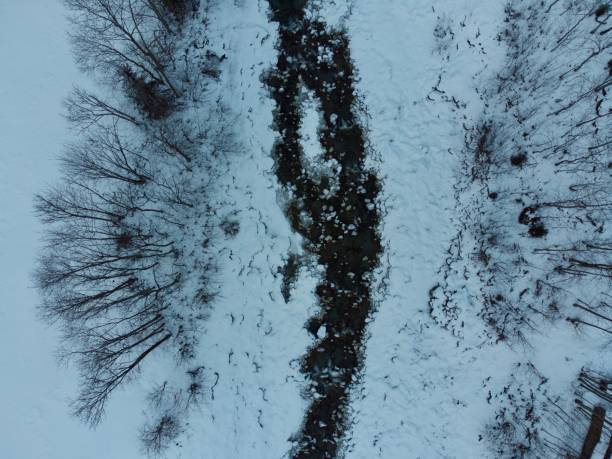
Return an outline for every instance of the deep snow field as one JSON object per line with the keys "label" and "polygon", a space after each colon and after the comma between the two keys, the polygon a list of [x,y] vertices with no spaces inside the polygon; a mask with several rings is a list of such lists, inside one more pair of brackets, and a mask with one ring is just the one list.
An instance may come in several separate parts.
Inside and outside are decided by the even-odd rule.
{"label": "deep snow field", "polygon": [[[532,14],[538,2],[491,0],[309,0],[299,21],[323,24],[342,38],[321,47],[320,62],[332,61],[336,47],[348,42],[356,101],[349,109],[364,133],[366,162],[360,165],[381,183],[375,201],[367,205],[378,216],[376,231],[382,245],[374,271],[365,273],[371,307],[349,376],[348,399],[340,405],[339,437],[333,437],[335,456],[307,452],[302,445],[333,430],[313,408],[333,384],[314,387],[312,380],[327,372],[331,382],[343,368],[317,360],[307,372],[304,357],[322,351],[325,340],[341,336],[327,321],[322,304],[330,263],[307,231],[295,231],[311,217],[303,208],[297,223],[291,210],[302,198],[297,184],[285,185],[274,150],[293,133],[282,120],[283,65],[299,74],[306,65],[282,59],[296,50],[278,50],[284,21],[272,16],[268,0],[206,1],[206,55],[220,56],[218,77],[206,87],[207,97],[190,99],[180,116],[199,126],[213,119],[225,140],[205,180],[206,220],[192,219],[181,236],[181,247],[205,247],[216,268],[209,281],[215,294],[195,335],[192,361],[176,363],[175,351],[158,352],[141,366],[138,376],[114,392],[95,430],[70,415],[68,405],[78,391],[78,372],[74,365],[58,365],[59,325],[45,326],[36,313],[39,299],[31,278],[44,229],[32,211],[33,195],[61,179],[57,158],[66,143],[80,134],[62,119],[62,102],[74,84],[117,90],[78,71],[65,35],[70,28],[61,2],[42,0],[0,0],[0,62],[5,63],[0,79],[0,189],[1,193],[0,236],[0,369],[0,459],[136,459],[147,455],[139,439],[143,425],[156,422],[158,408],[181,421],[161,455],[169,458],[256,459],[341,457],[346,459],[529,458],[577,457],[591,417],[575,415],[581,369],[591,369],[610,379],[610,322],[604,306],[610,292],[609,271],[593,282],[544,276],[548,261],[536,255],[540,241],[521,234],[492,255],[497,271],[477,257],[482,234],[473,229],[495,219],[510,233],[516,219],[510,199],[492,202],[491,190],[528,200],[557,179],[554,170],[528,172],[499,168],[490,160],[487,177],[468,181],[474,146],[485,118],[505,128],[491,148],[510,153],[522,131],[514,125],[500,75],[526,75],[539,64],[571,68],[581,51],[568,47],[561,58],[548,52],[555,44],[526,46],[517,51],[505,32],[513,27],[529,38],[558,37],[574,19],[563,11],[581,11],[578,2],[546,1],[551,16]],[[334,180],[338,164],[326,140],[337,119],[326,115],[315,92],[302,85],[299,95],[299,142],[304,176],[330,179],[320,198],[326,203],[343,190]],[[515,298],[518,305],[527,291],[544,278],[560,288],[526,306],[526,319],[506,335],[483,315],[485,300]],[[202,376],[197,405],[181,409],[150,401],[158,387],[181,388],[195,369]],[[557,121],[540,116],[544,133],[525,148],[545,145],[545,139],[559,137],[583,117],[572,113]],[[595,327],[580,328],[565,320],[576,301],[602,304]],[[599,76],[600,62],[558,90],[568,94]],[[608,416],[593,458],[605,459],[612,425]],[[592,218],[601,223],[598,242],[609,248],[608,207]],[[196,248],[188,264],[184,290],[198,283]],[[540,301],[558,304],[554,317],[529,316]],[[536,95],[512,99],[523,114],[541,105]],[[604,170],[597,208],[609,205],[609,173]],[[571,230],[559,223],[551,245],[573,240]],[[596,134],[607,142],[612,124],[603,116]],[[308,410],[321,431],[305,433],[304,415]],[[595,403],[611,409],[612,382]],[[194,48],[183,60],[196,66],[202,54]],[[539,201],[561,200],[561,186]],[[566,439],[565,449],[550,448],[558,437]],[[612,165],[609,147],[599,159]],[[281,95],[268,82],[278,76]],[[189,35],[180,41],[190,51]],[[203,11],[189,27],[198,27]],[[553,82],[540,93],[555,90]]]}
{"label": "deep snow field", "polygon": [[61,115],[61,103],[73,84],[84,81],[73,62],[66,36],[67,24],[64,7],[58,2],[43,0],[11,1],[0,2],[0,55],[4,63],[1,81],[0,140],[2,147],[0,171],[1,208],[0,223],[0,266],[1,276],[0,338],[3,350],[0,354],[0,392],[3,409],[0,424],[2,430],[0,456],[7,459],[36,458],[113,458],[140,457],[137,436],[140,415],[138,407],[131,403],[127,392],[119,393],[112,404],[120,422],[108,422],[94,432],[69,414],[68,403],[77,388],[76,374],[72,369],[59,366],[55,351],[58,345],[58,333],[38,320],[36,310],[38,296],[32,286],[31,273],[42,229],[32,213],[32,195],[57,178],[57,155],[71,134]]}

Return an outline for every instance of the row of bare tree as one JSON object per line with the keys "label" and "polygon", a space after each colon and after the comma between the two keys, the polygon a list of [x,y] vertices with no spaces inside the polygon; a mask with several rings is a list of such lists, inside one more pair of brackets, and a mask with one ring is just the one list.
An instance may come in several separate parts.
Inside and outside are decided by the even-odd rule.
{"label": "row of bare tree", "polygon": [[[512,284],[525,279],[525,273],[534,268],[541,272],[539,282],[562,298],[567,290],[577,297],[569,300],[570,305],[576,302],[585,286],[599,290],[599,296],[608,291],[612,273],[612,233],[607,224],[612,218],[612,183],[610,179],[612,164],[612,103],[608,94],[612,81],[612,67],[609,58],[612,47],[612,15],[610,1],[561,2],[553,1],[541,3],[525,0],[507,6],[508,26],[500,36],[508,45],[508,67],[498,77],[485,120],[468,138],[468,147],[474,154],[466,160],[472,189],[478,188],[480,214],[472,226],[481,243],[478,259],[485,263],[481,271],[489,285]],[[519,298],[508,298],[501,292],[494,291],[487,294],[485,318],[503,339],[521,335],[521,328],[532,323],[529,317],[532,312],[552,319],[559,311],[544,304],[538,289],[521,285]],[[609,324],[597,323],[603,331],[610,333]],[[583,324],[580,318],[572,316],[573,324]],[[592,302],[596,310],[600,302],[596,297]]]}
{"label": "row of bare tree", "polygon": [[[498,76],[495,87],[489,92],[485,120],[468,135],[469,156],[465,160],[467,177],[460,192],[469,196],[469,203],[476,208],[466,226],[477,241],[473,258],[482,281],[481,298],[484,305],[481,314],[496,340],[525,341],[528,334],[556,320],[566,320],[591,340],[594,354],[609,351],[609,339],[612,332],[612,313],[610,305],[612,278],[612,149],[612,104],[609,93],[612,82],[612,3],[608,0],[562,1],[519,0],[508,4],[506,26],[499,37],[508,47],[506,67]],[[597,368],[602,374],[584,371],[578,378],[583,389],[597,394],[597,402],[587,403],[577,397],[574,409],[557,405],[549,399],[540,403],[531,396],[538,425],[533,432],[518,428],[523,420],[512,425],[512,441],[500,449],[500,457],[569,457],[591,459],[600,438],[610,445],[604,457],[608,459],[612,453],[609,380],[610,368]],[[546,404],[554,415],[543,420]]]}
{"label": "row of bare tree", "polygon": [[46,228],[46,244],[35,273],[35,281],[42,294],[42,314],[48,321],[61,323],[65,339],[64,355],[77,361],[83,377],[80,394],[74,404],[75,413],[92,424],[99,422],[109,395],[119,386],[132,378],[145,359],[158,349],[170,343],[183,343],[180,326],[175,321],[180,316],[173,304],[183,277],[181,236],[186,215],[194,208],[188,182],[198,144],[173,114],[180,105],[185,84],[175,63],[176,44],[182,27],[197,6],[193,0],[64,0],[71,13],[73,43],[78,63],[95,74],[109,91],[107,98],[76,88],[66,102],[67,118],[82,135],[65,149],[62,159],[63,178],[61,183],[36,197],[35,208]]}

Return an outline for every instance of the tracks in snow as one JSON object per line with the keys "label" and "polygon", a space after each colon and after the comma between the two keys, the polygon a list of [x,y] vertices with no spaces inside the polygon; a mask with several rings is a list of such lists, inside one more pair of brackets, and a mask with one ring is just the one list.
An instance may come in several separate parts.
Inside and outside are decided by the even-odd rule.
{"label": "tracks in snow", "polygon": [[[275,19],[279,24],[279,54],[276,68],[266,79],[276,104],[275,122],[279,137],[273,151],[277,177],[288,195],[288,204],[285,211],[293,229],[304,237],[307,251],[313,255],[324,269],[316,290],[321,313],[308,321],[307,328],[317,340],[303,358],[301,369],[309,381],[305,392],[310,403],[292,453],[293,459],[337,458],[339,446],[348,425],[348,405],[350,389],[363,363],[364,339],[367,320],[374,308],[371,292],[371,273],[378,264],[382,248],[378,231],[379,213],[376,203],[380,187],[377,176],[365,166],[366,154],[364,133],[355,116],[356,99],[353,83],[353,71],[347,35],[338,30],[329,30],[324,22],[305,18],[304,11],[306,0],[291,2],[270,0]],[[319,138],[323,151],[323,161],[331,165],[328,173],[322,175],[309,170],[301,144],[300,131],[302,116],[300,98],[305,90],[312,91],[320,103],[322,114]]]}

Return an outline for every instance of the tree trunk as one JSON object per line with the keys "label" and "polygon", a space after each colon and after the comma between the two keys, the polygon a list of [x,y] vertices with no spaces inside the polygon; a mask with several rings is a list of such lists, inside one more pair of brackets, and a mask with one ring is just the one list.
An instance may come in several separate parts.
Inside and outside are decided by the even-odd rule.
{"label": "tree trunk", "polygon": [[599,443],[601,436],[605,418],[605,411],[603,407],[599,406],[595,406],[592,413],[591,420],[582,448],[579,459],[591,459],[596,446]]}
{"label": "tree trunk", "polygon": [[611,434],[609,441],[608,446],[604,455],[604,458],[602,459],[611,459],[612,455],[612,436]]}

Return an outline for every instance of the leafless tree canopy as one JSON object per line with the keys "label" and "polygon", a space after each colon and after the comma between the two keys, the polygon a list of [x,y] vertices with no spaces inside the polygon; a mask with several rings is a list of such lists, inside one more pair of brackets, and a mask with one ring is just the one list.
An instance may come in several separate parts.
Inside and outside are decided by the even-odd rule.
{"label": "leafless tree canopy", "polygon": [[[35,197],[35,211],[46,226],[46,247],[39,259],[34,281],[42,294],[41,312],[46,319],[62,324],[65,341],[65,355],[78,363],[82,376],[81,392],[74,404],[75,413],[93,425],[101,419],[106,401],[114,389],[134,376],[145,359],[158,349],[171,343],[186,347],[182,329],[176,322],[178,314],[174,303],[183,279],[182,250],[179,242],[185,213],[194,207],[190,199],[188,174],[195,144],[181,127],[180,120],[165,122],[176,106],[180,91],[172,76],[175,34],[194,2],[162,0],[64,0],[72,13],[72,35],[78,60],[84,67],[105,74],[121,92],[113,104],[86,90],[75,88],[65,103],[67,119],[82,131],[82,137],[68,146],[61,160],[64,177],[61,183]],[[147,442],[154,451],[172,437],[179,427],[171,418],[162,417],[158,424],[146,431]]]}
{"label": "leafless tree canopy", "polygon": [[158,455],[164,450],[177,438],[181,431],[180,423],[176,416],[169,414],[164,414],[154,423],[145,427],[141,433],[141,439],[145,452],[150,455]]}
{"label": "leafless tree canopy", "polygon": [[105,71],[109,68],[118,71],[126,66],[152,81],[166,85],[177,95],[178,91],[168,75],[166,68],[171,62],[173,53],[172,36],[167,31],[153,8],[154,2],[134,0],[65,0],[66,4],[74,13],[72,19],[74,26],[72,37],[79,63],[88,69]]}
{"label": "leafless tree canopy", "polygon": [[136,147],[128,144],[121,136],[116,125],[101,127],[95,130],[91,130],[83,140],[69,146],[67,154],[62,158],[62,165],[70,176],[81,177],[91,180],[113,180],[134,185],[144,184],[152,179],[152,172],[148,170],[149,160],[137,151]]}
{"label": "leafless tree canopy", "polygon": [[93,94],[79,88],[74,88],[73,92],[66,100],[64,104],[67,113],[66,117],[70,122],[83,128],[87,128],[102,121],[109,119],[114,121],[119,120],[126,121],[135,125],[140,124],[133,115],[129,114],[124,111],[109,104]]}
{"label": "leafless tree canopy", "polygon": [[[41,258],[36,275],[37,284],[44,294],[43,313],[51,320],[61,320],[64,325],[65,336],[70,343],[68,355],[76,359],[84,376],[81,394],[75,406],[76,413],[94,424],[100,419],[105,401],[112,391],[133,372],[147,355],[170,339],[171,335],[166,325],[167,294],[180,282],[180,274],[164,270],[164,261],[173,259],[176,255],[172,242],[155,228],[155,221],[159,210],[145,207],[144,197],[132,189],[138,187],[140,182],[133,180],[120,189],[110,192],[97,189],[92,185],[74,181],[37,197],[36,209],[42,220],[53,228],[48,234],[48,248]],[[123,172],[118,167],[113,169],[110,161],[105,168],[86,169],[84,174],[107,174],[114,178]],[[78,167],[90,165],[72,162],[71,166]]]}

